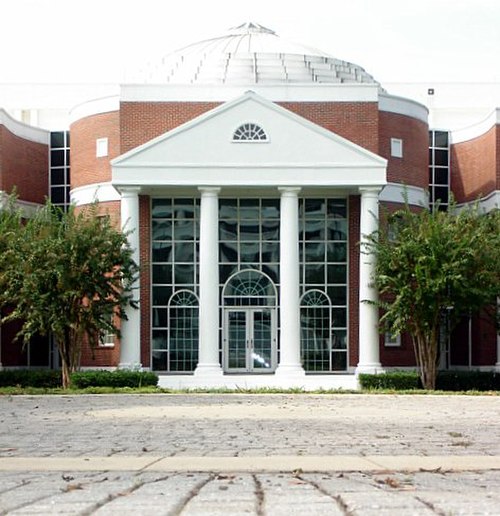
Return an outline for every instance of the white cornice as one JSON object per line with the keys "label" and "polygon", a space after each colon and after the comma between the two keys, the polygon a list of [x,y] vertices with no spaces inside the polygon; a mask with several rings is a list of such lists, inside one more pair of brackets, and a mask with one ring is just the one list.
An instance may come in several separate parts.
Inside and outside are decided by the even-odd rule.
{"label": "white cornice", "polygon": [[70,112],[70,124],[71,124],[83,118],[90,116],[109,112],[118,111],[120,106],[119,97],[117,96],[109,96],[107,97],[98,98],[87,102],[82,103],[72,108]]}
{"label": "white cornice", "polygon": [[77,206],[86,205],[96,202],[101,202],[120,201],[120,195],[110,182],[105,182],[103,183],[96,183],[76,188],[70,191],[71,203]]}
{"label": "white cornice", "polygon": [[49,145],[50,139],[50,131],[25,124],[15,119],[11,116],[3,109],[0,108],[0,125],[3,125],[8,131],[17,136],[26,140],[46,145]]}
{"label": "white cornice", "polygon": [[[36,203],[17,199],[14,204],[15,208],[20,210],[23,216],[27,218],[31,218],[43,205]],[[4,209],[7,204],[9,196],[6,192],[0,190],[0,209]]]}
{"label": "white cornice", "polygon": [[407,116],[421,121],[427,124],[429,112],[428,108],[421,104],[413,100],[402,97],[386,94],[380,94],[379,99],[379,110]]}
{"label": "white cornice", "polygon": [[492,211],[496,209],[500,209],[500,190],[495,190],[489,194],[475,201],[465,203],[457,204],[456,208],[459,211],[466,208],[474,205],[477,203],[480,211],[486,213]]}
{"label": "white cornice", "polygon": [[181,85],[131,84],[122,85],[120,100],[126,102],[173,102],[177,101],[190,102],[224,102],[243,95],[246,91],[251,90],[273,102],[289,102],[324,101],[347,102],[355,101],[362,102],[377,102],[379,91],[377,84],[358,84],[352,85],[338,84],[321,84],[270,85]]}
{"label": "white cornice", "polygon": [[388,183],[383,189],[378,199],[383,202],[399,203],[402,204],[407,201],[409,205],[424,207],[428,208],[429,204],[429,198],[427,190],[423,188],[396,183]]}
{"label": "white cornice", "polygon": [[480,122],[471,126],[458,130],[452,131],[451,136],[451,144],[456,144],[471,140],[483,135],[496,125],[500,124],[500,108],[497,108],[492,111],[488,117]]}

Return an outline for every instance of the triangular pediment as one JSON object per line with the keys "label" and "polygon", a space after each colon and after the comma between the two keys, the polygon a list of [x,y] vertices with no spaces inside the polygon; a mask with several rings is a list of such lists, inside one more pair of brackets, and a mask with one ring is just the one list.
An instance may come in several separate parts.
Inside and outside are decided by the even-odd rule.
{"label": "triangular pediment", "polygon": [[[152,184],[153,178],[159,184],[168,184],[174,179],[178,185],[179,171],[186,171],[186,181],[203,183],[217,170],[221,185],[228,183],[242,184],[246,181],[266,179],[265,184],[272,184],[273,173],[277,178],[276,185],[284,182],[288,170],[289,182],[297,183],[298,177],[293,171],[322,171],[323,175],[329,170],[331,180],[337,182],[342,179],[331,175],[344,174],[346,170],[364,171],[363,176],[371,173],[371,179],[378,184],[385,183],[386,160],[347,140],[251,92],[247,92],[243,96],[222,105],[180,126],[113,160],[113,183],[117,185],[124,184],[135,184]],[[242,124],[250,124],[264,130],[265,140],[235,141],[234,134]]]}

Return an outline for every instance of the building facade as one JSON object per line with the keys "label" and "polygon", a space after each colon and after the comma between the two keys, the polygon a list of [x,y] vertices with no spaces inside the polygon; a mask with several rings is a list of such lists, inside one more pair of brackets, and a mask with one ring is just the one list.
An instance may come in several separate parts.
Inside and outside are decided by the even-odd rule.
{"label": "building facade", "polygon": [[[191,45],[150,66],[137,83],[122,85],[118,96],[90,100],[73,108],[69,132],[47,133],[40,152],[45,153],[47,190],[58,204],[86,205],[96,201],[127,230],[141,272],[136,291],[141,303],[123,324],[121,342],[111,340],[83,357],[83,367],[144,367],[160,373],[162,385],[176,387],[212,386],[245,387],[269,386],[317,388],[356,387],[356,373],[415,366],[410,338],[378,335],[378,309],[364,301],[378,297],[370,282],[373,266],[372,258],[360,252],[359,242],[377,228],[380,205],[393,210],[407,201],[422,210],[435,205],[446,209],[451,190],[460,204],[480,198],[486,211],[498,207],[500,191],[499,130],[498,112],[474,129],[455,134],[444,130],[429,130],[427,107],[412,100],[391,95],[359,66],[339,60],[314,49],[284,41],[272,31],[256,24],[244,24],[216,38]],[[479,351],[466,363],[443,346],[444,366],[496,367],[500,351],[495,328],[485,325],[474,341],[473,349]],[[4,113],[0,128],[11,137],[19,124]],[[34,179],[36,171],[28,168],[22,175],[27,184]],[[2,365],[8,366],[5,349],[13,346],[3,338]],[[20,148],[32,144],[25,125]],[[0,146],[0,159],[11,159],[8,147]],[[41,202],[43,195],[25,200]],[[29,163],[31,152],[20,158]],[[6,181],[0,190],[9,191]]]}

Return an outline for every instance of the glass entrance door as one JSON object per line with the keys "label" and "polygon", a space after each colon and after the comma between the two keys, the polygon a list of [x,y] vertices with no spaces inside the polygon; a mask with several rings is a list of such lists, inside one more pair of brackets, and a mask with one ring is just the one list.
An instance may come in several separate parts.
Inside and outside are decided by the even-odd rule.
{"label": "glass entrance door", "polygon": [[276,343],[274,317],[274,310],[266,308],[247,308],[243,309],[230,309],[225,311],[225,367],[227,372],[271,372],[275,370],[276,354]]}

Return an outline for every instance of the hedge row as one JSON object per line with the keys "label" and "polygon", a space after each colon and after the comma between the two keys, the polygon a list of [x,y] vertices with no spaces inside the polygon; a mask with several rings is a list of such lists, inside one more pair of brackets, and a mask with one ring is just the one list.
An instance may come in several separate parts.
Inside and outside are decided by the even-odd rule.
{"label": "hedge row", "polygon": [[[76,372],[72,374],[72,384],[75,388],[98,387],[129,387],[133,388],[149,386],[156,386],[158,382],[158,377],[155,373],[142,371],[116,370],[117,371],[95,370]],[[57,370],[34,370],[21,369],[17,370],[6,370],[0,371],[0,387],[13,387],[58,388],[62,387],[61,371]]]}
{"label": "hedge row", "polygon": [[[443,371],[438,373],[436,381],[436,389],[446,391],[495,391],[500,390],[500,373],[475,371]],[[396,371],[377,375],[365,374],[360,374],[359,379],[361,387],[368,390],[380,389],[397,390],[406,390],[423,389],[418,372],[408,371]]]}

